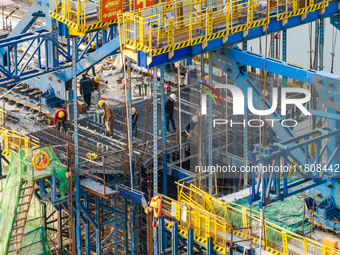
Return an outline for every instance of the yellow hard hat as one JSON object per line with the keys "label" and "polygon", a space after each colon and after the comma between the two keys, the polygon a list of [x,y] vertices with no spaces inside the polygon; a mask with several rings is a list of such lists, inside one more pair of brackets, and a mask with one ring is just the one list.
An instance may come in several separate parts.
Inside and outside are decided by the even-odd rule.
{"label": "yellow hard hat", "polygon": [[95,76],[94,79],[95,82],[98,82],[99,81],[99,77],[97,76]]}
{"label": "yellow hard hat", "polygon": [[101,107],[103,106],[104,102],[105,101],[101,100],[98,102],[98,106]]}
{"label": "yellow hard hat", "polygon": [[96,42],[94,40],[91,44],[91,46],[96,46]]}
{"label": "yellow hard hat", "polygon": [[64,118],[65,115],[63,111],[60,111],[58,114],[59,119],[60,118]]}
{"label": "yellow hard hat", "polygon": [[80,75],[85,76],[86,74],[86,72],[84,72]]}
{"label": "yellow hard hat", "polygon": [[133,106],[132,109],[132,115],[136,113],[136,110]]}

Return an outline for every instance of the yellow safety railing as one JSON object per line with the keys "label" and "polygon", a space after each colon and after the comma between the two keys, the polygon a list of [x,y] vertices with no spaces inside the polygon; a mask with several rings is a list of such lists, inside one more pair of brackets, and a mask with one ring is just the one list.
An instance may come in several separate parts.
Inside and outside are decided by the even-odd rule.
{"label": "yellow safety railing", "polygon": [[[224,219],[193,205],[182,203],[170,198],[162,195],[162,214],[179,222],[179,234],[187,238],[189,228],[193,230],[193,239],[203,245],[207,245],[207,239],[211,238],[214,245],[214,249],[225,255],[229,251],[227,247],[232,247],[233,239],[233,234],[235,229],[242,230],[223,220]],[[168,222],[166,222],[165,227],[171,230],[172,225]]]}
{"label": "yellow safety railing", "polygon": [[2,126],[3,128],[5,121],[5,112],[1,107],[0,110],[0,124],[1,122],[0,126]]}
{"label": "yellow safety railing", "polygon": [[[84,35],[88,31],[102,29],[107,29],[109,25],[111,25],[117,22],[116,16],[122,14],[122,10],[130,11],[133,5],[132,1],[123,1],[123,3],[118,0],[111,1],[95,0],[49,0],[49,7],[50,5],[49,15],[53,18],[65,24],[69,29],[69,33],[72,35]],[[107,9],[107,12],[103,13],[103,9]],[[105,5],[108,8],[103,8],[103,2]],[[122,8],[117,8],[115,7],[122,5]]]}
{"label": "yellow safety railing", "polygon": [[28,152],[28,149],[31,148],[40,147],[40,140],[32,136],[28,136],[21,134],[21,133],[14,130],[7,129],[3,127],[0,127],[0,137],[2,140],[2,154],[6,156],[10,157],[10,153],[12,149],[13,150],[17,151],[21,148],[25,148],[25,153],[27,156]]}
{"label": "yellow safety railing", "polygon": [[[270,254],[293,254],[301,254],[305,255],[310,254],[321,255],[340,255],[340,251],[311,239],[304,237],[287,230],[265,220],[262,221],[263,217],[260,212],[228,201],[224,202],[209,194],[195,185],[195,183],[199,183],[204,189],[204,183],[211,175],[216,175],[210,172],[205,178],[203,174],[195,175],[182,180],[178,181],[178,201],[189,206],[200,208],[208,213],[215,215],[230,224],[239,229],[234,229],[233,234],[243,239],[248,239],[255,243],[260,244],[261,236],[261,228],[263,229],[262,234],[262,245]],[[203,177],[203,183],[201,180]]]}
{"label": "yellow safety railing", "polygon": [[[177,49],[201,43],[206,43],[207,41],[222,37],[226,41],[229,34],[244,31],[246,34],[249,29],[267,24],[269,20],[267,16],[267,10],[261,10],[258,1],[252,0],[245,2],[234,0],[223,3],[223,0],[216,0],[214,7],[208,7],[208,1],[204,0],[179,0],[169,3],[164,3],[132,12],[126,12],[118,19],[121,39],[121,46],[122,50],[140,50],[149,53],[150,57],[169,52],[170,53]],[[314,4],[314,1],[301,0],[269,1],[270,19],[284,20],[292,16],[302,15],[308,12],[324,8],[328,5],[328,1],[322,0]]]}

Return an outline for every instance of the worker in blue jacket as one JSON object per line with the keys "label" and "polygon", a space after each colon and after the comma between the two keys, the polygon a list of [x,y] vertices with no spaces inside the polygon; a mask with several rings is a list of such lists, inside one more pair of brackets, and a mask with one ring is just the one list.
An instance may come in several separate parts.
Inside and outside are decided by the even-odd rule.
{"label": "worker in blue jacket", "polygon": [[194,130],[198,122],[198,120],[199,120],[197,115],[195,115],[188,123],[185,129],[186,130],[184,130],[188,137],[189,139],[191,136],[191,130]]}
{"label": "worker in blue jacket", "polygon": [[132,123],[133,137],[136,138],[137,138],[137,132],[138,132],[137,128],[138,114],[135,108],[133,106],[132,109]]}
{"label": "worker in blue jacket", "polygon": [[88,77],[86,76],[86,72],[83,72],[82,75],[82,77],[80,81],[80,92],[83,97],[83,98],[87,105],[88,110],[90,109],[91,103],[91,97],[92,93],[94,90],[94,86],[92,80]]}

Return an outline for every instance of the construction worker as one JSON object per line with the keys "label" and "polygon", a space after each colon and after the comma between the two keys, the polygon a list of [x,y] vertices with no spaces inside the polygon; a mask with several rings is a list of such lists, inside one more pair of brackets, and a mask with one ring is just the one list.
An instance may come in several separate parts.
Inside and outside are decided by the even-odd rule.
{"label": "construction worker", "polygon": [[80,92],[83,97],[83,98],[87,105],[87,109],[89,110],[91,105],[91,97],[92,93],[94,90],[94,86],[91,79],[90,78],[86,76],[86,72],[83,72],[82,75],[82,77],[80,81]]}
{"label": "construction worker", "polygon": [[172,125],[173,132],[176,132],[176,128],[173,116],[174,110],[174,103],[175,103],[177,98],[175,94],[171,94],[169,98],[165,101],[165,105],[166,123],[166,129],[169,134],[170,132],[170,121]]}
{"label": "construction worker", "polygon": [[188,123],[185,129],[186,130],[184,130],[188,137],[189,139],[191,136],[191,130],[194,130],[198,122],[198,120],[199,120],[197,115],[195,115]]}
{"label": "construction worker", "polygon": [[[96,42],[94,41],[92,41],[91,46],[87,51],[88,54],[93,52],[96,51]],[[91,69],[92,71],[92,75],[95,76],[96,76],[95,70],[95,66],[93,65]]]}
{"label": "construction worker", "polygon": [[63,127],[65,134],[67,131],[67,111],[64,109],[60,109],[58,110],[57,110],[54,116],[54,124],[56,127],[59,132],[62,126]]}
{"label": "construction worker", "polygon": [[113,126],[114,120],[116,116],[115,113],[111,107],[102,100],[101,99],[98,103],[98,105],[99,107],[104,109],[104,112],[103,119],[105,123],[105,134],[106,136],[108,132],[110,136],[113,136]]}
{"label": "construction worker", "polygon": [[137,134],[138,130],[137,129],[138,113],[137,113],[135,108],[133,106],[132,108],[132,125],[133,137],[136,138],[137,138]]}
{"label": "construction worker", "polygon": [[100,87],[99,80],[99,76],[95,76],[91,78],[92,82],[94,86],[94,89],[98,91],[99,91],[99,85]]}
{"label": "construction worker", "polygon": [[90,47],[87,51],[87,53],[91,53],[95,51],[96,49],[96,42],[94,41],[93,40]]}
{"label": "construction worker", "polygon": [[260,6],[260,10],[259,14],[260,18],[264,18],[267,17],[267,1],[265,0],[259,0],[258,2],[259,8]]}

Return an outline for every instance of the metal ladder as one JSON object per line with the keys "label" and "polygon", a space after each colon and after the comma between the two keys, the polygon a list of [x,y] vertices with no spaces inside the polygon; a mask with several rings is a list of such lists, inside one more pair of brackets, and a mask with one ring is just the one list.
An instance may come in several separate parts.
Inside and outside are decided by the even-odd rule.
{"label": "metal ladder", "polygon": [[15,221],[12,229],[10,241],[8,249],[8,254],[19,254],[21,244],[23,237],[26,224],[30,205],[33,196],[34,190],[34,183],[32,184],[25,182],[21,190],[21,193],[17,209]]}

